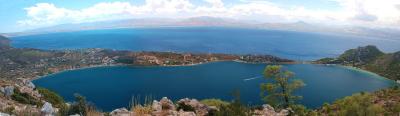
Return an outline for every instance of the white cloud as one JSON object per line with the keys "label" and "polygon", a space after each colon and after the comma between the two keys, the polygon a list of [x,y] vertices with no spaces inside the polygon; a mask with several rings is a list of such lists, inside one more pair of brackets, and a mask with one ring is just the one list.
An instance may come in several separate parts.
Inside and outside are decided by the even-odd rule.
{"label": "white cloud", "polygon": [[108,20],[128,18],[160,17],[179,18],[198,16],[205,16],[226,17],[238,19],[255,20],[262,22],[289,22],[302,21],[318,23],[333,24],[348,24],[374,26],[400,26],[400,0],[331,0],[338,2],[342,8],[341,10],[311,10],[301,6],[287,8],[283,8],[276,4],[267,1],[251,0],[244,0],[242,3],[225,6],[221,0],[203,0],[211,6],[200,6],[193,4],[188,0],[146,0],[144,5],[137,5],[126,2],[105,2],[96,4],[90,7],[78,10],[69,9],[58,7],[50,3],[39,3],[34,6],[26,8],[28,19],[18,21],[19,24],[26,26],[45,26],[66,23],[77,23],[104,20]]}

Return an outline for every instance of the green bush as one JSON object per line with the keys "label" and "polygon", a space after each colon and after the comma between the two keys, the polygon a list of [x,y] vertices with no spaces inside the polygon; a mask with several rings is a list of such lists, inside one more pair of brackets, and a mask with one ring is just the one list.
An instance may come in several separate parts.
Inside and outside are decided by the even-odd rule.
{"label": "green bush", "polygon": [[54,106],[58,108],[60,108],[64,107],[65,103],[62,97],[56,93],[50,90],[43,88],[37,88],[38,92],[42,95],[44,96],[42,97],[46,100],[44,101],[50,102]]}
{"label": "green bush", "polygon": [[184,104],[185,103],[178,103],[177,111],[178,110],[179,111],[180,110],[187,111],[191,111],[195,112],[195,108],[192,107],[192,106]]}
{"label": "green bush", "polygon": [[12,96],[10,97],[14,100],[20,103],[24,104],[28,104],[40,106],[43,105],[41,102],[33,97],[26,93],[21,93],[18,89],[14,89],[14,92]]}
{"label": "green bush", "polygon": [[229,105],[229,102],[223,101],[219,99],[203,99],[205,100],[201,100],[200,102],[209,106],[215,106],[219,108],[222,106],[226,106]]}

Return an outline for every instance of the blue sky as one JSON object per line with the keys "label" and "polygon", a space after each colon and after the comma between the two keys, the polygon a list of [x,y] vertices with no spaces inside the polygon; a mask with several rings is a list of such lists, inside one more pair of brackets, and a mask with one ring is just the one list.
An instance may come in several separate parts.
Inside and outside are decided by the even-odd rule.
{"label": "blue sky", "polygon": [[262,22],[290,22],[303,21],[311,23],[326,24],[361,25],[375,27],[398,27],[400,22],[400,0],[305,0],[11,0],[0,0],[0,26],[0,33],[21,31],[31,29],[67,23],[78,23],[108,20],[115,20],[125,18],[144,18],[155,17],[178,18],[185,18],[199,16],[209,16],[231,18],[235,19],[256,20]]}

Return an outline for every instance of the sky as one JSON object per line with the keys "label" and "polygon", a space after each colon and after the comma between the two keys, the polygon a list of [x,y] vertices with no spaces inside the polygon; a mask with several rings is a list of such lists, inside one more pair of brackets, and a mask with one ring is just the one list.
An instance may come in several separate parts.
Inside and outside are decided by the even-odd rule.
{"label": "sky", "polygon": [[386,28],[396,28],[400,27],[400,0],[0,0],[0,33],[15,32],[37,28],[63,24],[92,22],[110,20],[116,20],[138,18],[187,18],[201,16],[207,16],[252,21],[275,23],[288,23],[301,21],[311,23],[329,25],[345,25]]}

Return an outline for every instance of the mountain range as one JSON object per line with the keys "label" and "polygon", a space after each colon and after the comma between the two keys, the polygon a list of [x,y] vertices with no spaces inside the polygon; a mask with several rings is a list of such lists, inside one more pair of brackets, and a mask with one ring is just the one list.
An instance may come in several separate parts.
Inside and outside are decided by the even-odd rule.
{"label": "mountain range", "polygon": [[378,28],[347,26],[337,26],[317,24],[313,24],[301,21],[289,23],[265,23],[256,21],[246,20],[240,20],[225,18],[203,16],[201,17],[196,17],[180,19],[164,18],[151,18],[133,19],[129,19],[109,21],[104,21],[83,23],[69,24],[64,24],[41,28],[34,29],[21,32],[2,34],[8,36],[19,36],[44,33],[61,32],[75,31],[86,30],[103,29],[126,28],[151,27],[182,27],[205,26],[225,27],[244,28],[260,29],[279,30],[309,32],[317,33],[340,34],[371,37],[397,40],[400,35],[400,30],[388,28]]}

